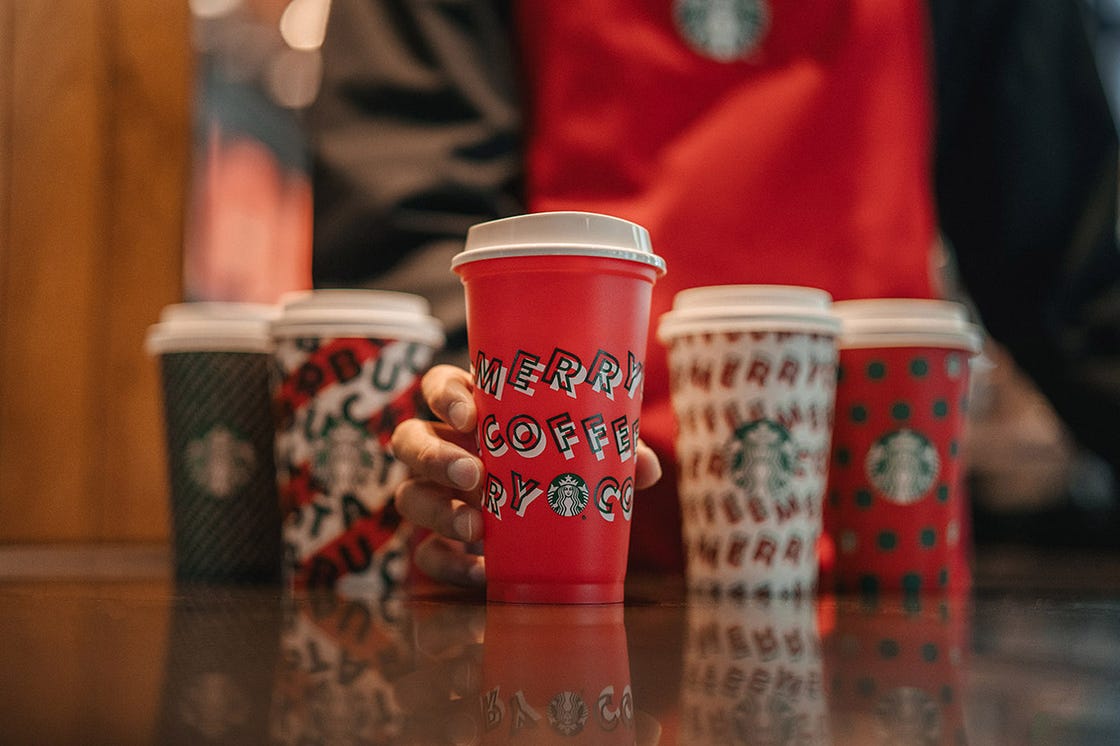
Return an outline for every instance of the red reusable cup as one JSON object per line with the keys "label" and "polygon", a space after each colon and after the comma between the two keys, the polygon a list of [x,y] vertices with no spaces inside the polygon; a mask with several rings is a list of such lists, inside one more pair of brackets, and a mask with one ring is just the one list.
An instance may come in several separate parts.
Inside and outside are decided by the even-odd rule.
{"label": "red reusable cup", "polygon": [[535,746],[554,744],[636,744],[635,716],[623,606],[615,605],[558,607],[496,604],[487,607],[480,701],[482,744],[531,744]]}
{"label": "red reusable cup", "polygon": [[469,348],[478,414],[479,451],[486,471],[482,482],[488,600],[533,603],[621,603],[628,550],[651,293],[655,279],[665,271],[664,261],[652,253],[647,230],[631,222],[593,213],[563,212],[527,214],[472,226],[464,249],[451,263],[465,285]]}
{"label": "red reusable cup", "polygon": [[835,549],[835,586],[841,592],[955,593],[968,589],[967,519],[962,446],[971,356],[979,351],[979,334],[959,304],[937,300],[883,299],[839,302],[832,306],[841,319],[840,362],[828,496],[825,508],[825,530]]}

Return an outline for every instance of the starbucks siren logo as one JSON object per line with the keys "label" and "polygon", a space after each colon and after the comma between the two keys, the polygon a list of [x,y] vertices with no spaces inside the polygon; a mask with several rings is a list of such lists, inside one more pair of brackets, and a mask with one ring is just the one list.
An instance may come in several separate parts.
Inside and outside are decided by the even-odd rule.
{"label": "starbucks siren logo", "polygon": [[912,743],[927,744],[940,742],[942,737],[942,721],[940,707],[927,693],[920,689],[912,687],[900,687],[889,692],[878,701],[875,707],[875,713],[887,743]]}
{"label": "starbucks siren logo", "polygon": [[789,495],[796,462],[796,452],[793,440],[788,430],[778,423],[764,419],[750,422],[737,428],[728,447],[728,458],[735,483],[747,491],[748,496],[773,499],[783,499]]}
{"label": "starbucks siren logo", "polygon": [[806,719],[796,711],[789,695],[784,695],[777,691],[769,696],[748,691],[735,707],[732,713],[732,726],[735,743],[804,743],[812,741],[811,733],[806,732],[807,726]]}
{"label": "starbucks siren logo", "polygon": [[212,672],[201,674],[190,682],[182,696],[179,708],[182,720],[203,735],[207,741],[225,740],[226,736],[234,736],[237,729],[244,725],[249,716],[249,703],[245,694],[227,674]]}
{"label": "starbucks siren logo", "polygon": [[248,483],[254,469],[256,461],[252,445],[240,439],[230,430],[219,424],[200,438],[190,442],[186,450],[186,459],[189,473],[193,481],[214,497],[222,499],[228,498]]}
{"label": "starbucks siren logo", "polygon": [[550,483],[547,496],[548,503],[555,513],[563,517],[572,517],[581,514],[589,501],[589,492],[586,482],[576,474],[566,473],[558,476]]}
{"label": "starbucks siren logo", "polygon": [[314,444],[314,454],[312,464],[312,473],[317,482],[323,485],[328,493],[335,495],[354,493],[366,482],[374,465],[374,456],[371,451],[370,440],[363,429],[347,423],[337,422],[325,435]]}
{"label": "starbucks siren logo", "polygon": [[929,491],[939,473],[940,461],[936,450],[930,441],[922,434],[907,428],[886,434],[878,439],[869,450],[866,458],[865,467],[868,479],[890,501],[903,506],[917,502]]}
{"label": "starbucks siren logo", "polygon": [[589,708],[580,695],[572,691],[564,691],[554,696],[548,704],[547,715],[550,724],[556,732],[564,736],[573,736],[582,731],[589,717]]}
{"label": "starbucks siren logo", "polygon": [[675,0],[673,18],[679,34],[694,51],[718,62],[730,62],[746,57],[757,48],[769,29],[770,21],[770,10],[766,0]]}

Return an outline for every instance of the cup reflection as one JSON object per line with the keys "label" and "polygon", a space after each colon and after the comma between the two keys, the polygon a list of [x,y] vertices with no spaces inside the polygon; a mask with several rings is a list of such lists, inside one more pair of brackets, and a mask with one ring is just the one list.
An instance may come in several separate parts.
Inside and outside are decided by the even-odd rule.
{"label": "cup reflection", "polygon": [[235,590],[184,583],[173,603],[157,737],[160,744],[231,744],[258,743],[266,740],[269,726],[269,690],[275,668],[277,638],[281,621],[281,609],[268,590],[243,588]]}
{"label": "cup reflection", "polygon": [[281,664],[274,690],[271,726],[272,741],[287,744],[398,744],[459,742],[455,732],[471,732],[474,720],[464,713],[477,699],[477,648],[480,624],[471,618],[481,615],[481,609],[466,606],[441,608],[438,613],[428,613],[424,607],[410,607],[393,597],[373,599],[342,597],[331,592],[291,598],[281,640]]}
{"label": "cup reflection", "polygon": [[681,743],[710,745],[721,744],[829,744],[828,710],[815,599],[764,600],[706,599],[693,597],[688,609],[680,713]]}
{"label": "cup reflection", "polygon": [[966,654],[968,626],[962,601],[958,598],[885,597],[876,600],[847,598],[837,601],[834,626],[825,643],[832,709],[832,728],[838,742],[872,746],[900,744],[966,744],[963,708],[964,658]]}
{"label": "cup reflection", "polygon": [[482,744],[633,744],[638,743],[623,605],[547,606],[488,604],[487,609],[481,695]]}

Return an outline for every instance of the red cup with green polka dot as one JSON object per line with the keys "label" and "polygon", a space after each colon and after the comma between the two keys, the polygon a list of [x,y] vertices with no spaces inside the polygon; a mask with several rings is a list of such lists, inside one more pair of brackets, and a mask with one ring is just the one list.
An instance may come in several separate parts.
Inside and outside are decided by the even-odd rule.
{"label": "red cup with green polka dot", "polygon": [[962,444],[969,380],[969,360],[979,351],[980,337],[977,327],[968,322],[964,306],[946,301],[909,299],[840,301],[832,306],[842,323],[832,456],[824,515],[826,550],[822,552],[821,583],[842,592],[952,593],[967,590],[970,584]]}
{"label": "red cup with green polka dot", "polygon": [[966,599],[958,597],[923,597],[897,596],[872,599],[842,598],[835,603],[834,627],[823,636],[824,666],[828,689],[831,735],[836,744],[925,744],[935,746],[967,743],[964,714],[970,635]]}

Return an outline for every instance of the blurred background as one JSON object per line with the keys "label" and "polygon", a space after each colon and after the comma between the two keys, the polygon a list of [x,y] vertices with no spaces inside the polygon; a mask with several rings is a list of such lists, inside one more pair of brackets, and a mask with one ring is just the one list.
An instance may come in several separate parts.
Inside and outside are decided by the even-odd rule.
{"label": "blurred background", "polygon": [[[144,333],[164,305],[186,299],[275,301],[283,292],[310,286],[311,200],[307,153],[301,135],[300,114],[317,95],[321,66],[319,54],[331,0],[30,0],[0,5],[0,544],[162,542],[168,537],[166,486],[156,366],[143,350]],[[970,429],[971,476],[978,541],[1119,548],[1115,475],[1100,461],[1077,447],[1042,397],[998,348],[989,347],[977,370]],[[1114,109],[1120,90],[1120,0],[1084,0],[1087,21]]]}

